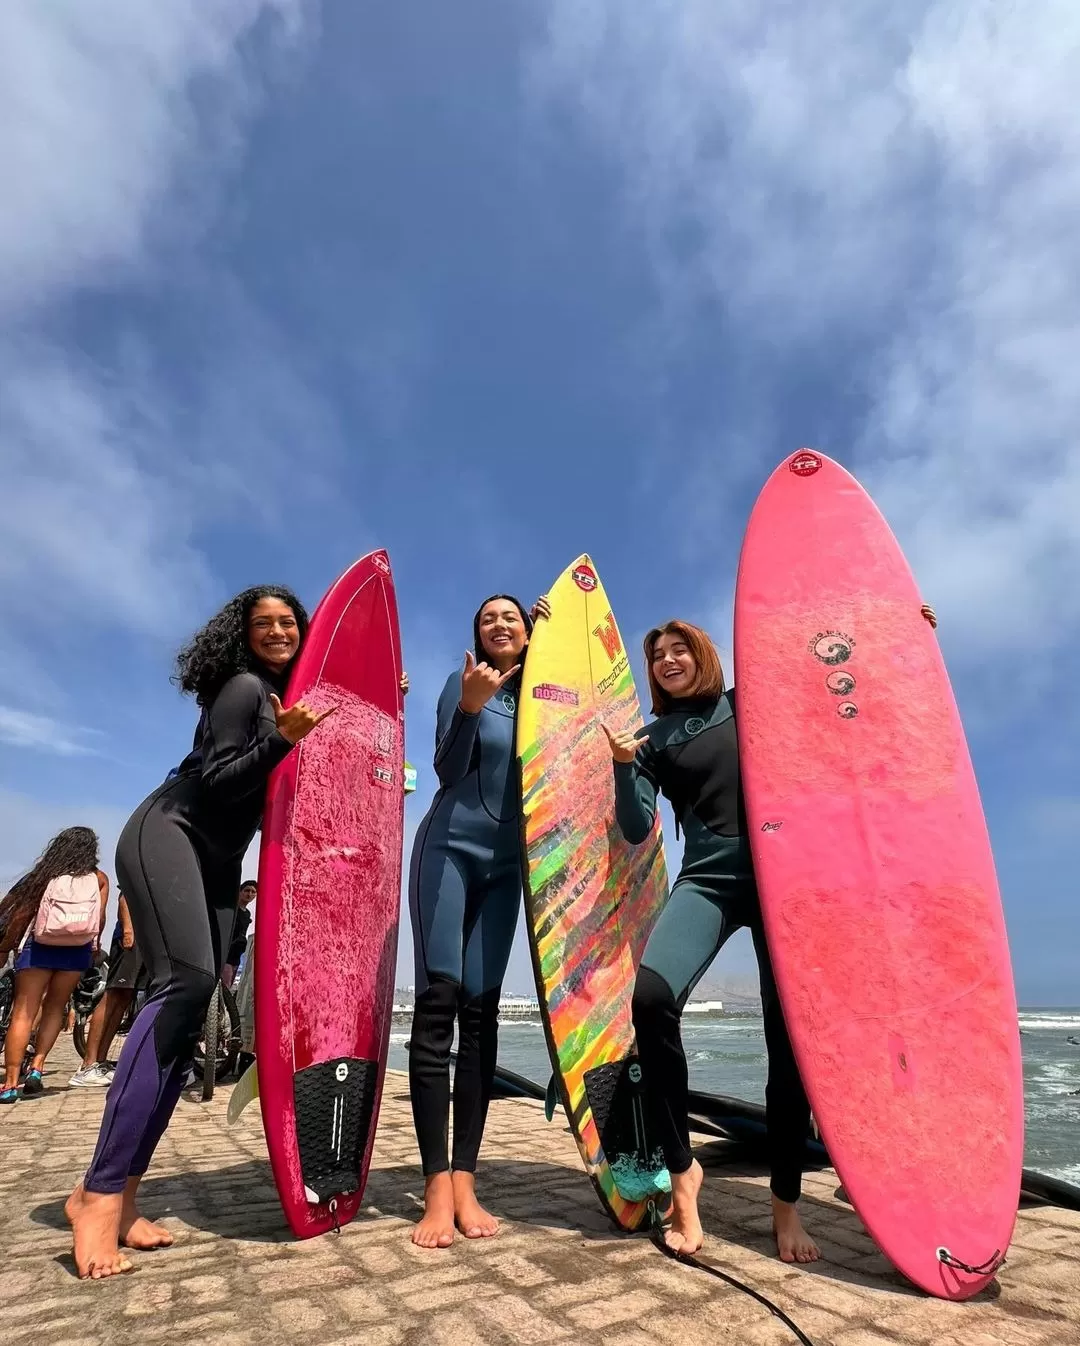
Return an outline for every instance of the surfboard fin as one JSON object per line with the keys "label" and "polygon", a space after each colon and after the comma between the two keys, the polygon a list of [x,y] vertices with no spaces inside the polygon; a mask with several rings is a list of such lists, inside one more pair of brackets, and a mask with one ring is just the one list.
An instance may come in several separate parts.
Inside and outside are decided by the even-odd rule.
{"label": "surfboard fin", "polygon": [[546,1120],[550,1123],[553,1119],[558,1100],[556,1078],[553,1073],[549,1080],[545,1093],[544,1103]]}
{"label": "surfboard fin", "polygon": [[227,1113],[227,1120],[229,1125],[234,1125],[246,1107],[252,1102],[259,1097],[259,1088],[257,1070],[257,1062],[253,1062],[234,1088],[229,1103]]}

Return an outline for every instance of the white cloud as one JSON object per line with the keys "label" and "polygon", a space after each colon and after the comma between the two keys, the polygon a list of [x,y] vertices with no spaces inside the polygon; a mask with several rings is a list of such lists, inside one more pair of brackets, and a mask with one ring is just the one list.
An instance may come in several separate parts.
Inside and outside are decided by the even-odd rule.
{"label": "white cloud", "polygon": [[[260,21],[277,20],[281,36],[289,41],[298,35],[304,0],[163,0],[150,6],[131,0],[92,5],[43,5],[34,0],[14,0],[5,6],[0,59],[0,179],[4,184],[4,210],[0,214],[0,310],[31,310],[81,284],[96,285],[137,268],[148,259],[154,230],[177,228],[175,207],[180,206],[181,226],[200,223],[198,190],[214,192],[220,168],[237,147],[255,87],[239,46]],[[211,135],[196,114],[193,83],[202,80],[215,108]],[[170,201],[179,180],[188,194],[182,202]]]}
{"label": "white cloud", "polygon": [[[799,7],[777,1],[752,8],[713,0],[552,0],[547,38],[530,71],[541,105],[569,103],[623,175],[628,225],[646,245],[663,293],[665,343],[680,349],[702,304],[720,305],[735,344],[750,352],[754,370],[792,368],[831,353],[831,394],[850,403],[829,422],[855,424],[853,442],[820,446],[850,460],[889,516],[942,620],[951,658],[984,661],[989,653],[1039,649],[1040,677],[1061,676],[1080,615],[1080,588],[1063,580],[1080,566],[1080,387],[1074,369],[1080,334],[1080,126],[1075,115],[1076,72],[1080,67],[1080,10],[1069,0],[1007,5],[994,0],[931,0],[888,13],[868,0]],[[793,444],[777,443],[759,406],[709,428],[713,455],[746,441],[745,420],[753,414],[756,451],[740,447],[735,469],[745,474],[750,451],[761,474]],[[783,393],[783,373],[754,391],[760,402]]]}
{"label": "white cloud", "polygon": [[14,747],[38,749],[64,756],[86,755],[95,751],[85,740],[93,735],[93,731],[67,726],[47,716],[39,715],[16,708],[0,705],[0,740]]}
{"label": "white cloud", "polygon": [[191,519],[183,494],[177,496],[183,459],[177,461],[153,391],[131,373],[112,377],[58,347],[25,341],[0,344],[0,391],[6,410],[0,444],[8,474],[5,493],[10,510],[0,545],[0,573],[24,622],[94,603],[98,619],[110,618],[141,630],[152,629],[160,619],[160,594],[175,594],[182,621],[212,583],[204,562],[190,541]]}
{"label": "white cloud", "polygon": [[[202,550],[205,532],[241,511],[264,513],[280,500],[283,448],[310,447],[302,492],[318,490],[322,446],[337,446],[336,426],[291,349],[226,272],[216,271],[199,251],[245,145],[245,131],[266,91],[267,71],[304,44],[307,0],[165,0],[150,7],[128,0],[95,6],[44,6],[19,0],[5,9],[0,60],[0,176],[6,187],[0,222],[0,454],[5,486],[5,526],[0,532],[0,576],[11,598],[14,651],[5,652],[0,676],[26,702],[17,672],[42,665],[41,638],[56,621],[176,636],[203,615],[216,587]],[[91,345],[73,340],[67,316],[73,300],[86,294],[160,290],[182,266],[189,293],[201,286],[212,298],[213,325],[201,337],[204,365],[195,386],[170,387],[155,347],[155,333],[116,307]]]}

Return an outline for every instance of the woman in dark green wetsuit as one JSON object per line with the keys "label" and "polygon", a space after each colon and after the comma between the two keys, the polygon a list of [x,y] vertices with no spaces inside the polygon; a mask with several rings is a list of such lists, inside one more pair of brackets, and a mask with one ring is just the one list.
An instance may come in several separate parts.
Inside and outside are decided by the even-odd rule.
{"label": "woman in dark green wetsuit", "polygon": [[[475,1193],[475,1170],[496,1068],[498,1005],[521,903],[520,807],[514,745],[519,674],[534,618],[550,615],[543,596],[528,615],[515,598],[499,594],[484,602],[474,618],[474,652],[467,653],[464,670],[451,674],[439,699],[434,764],[441,785],[418,831],[412,855],[409,893],[415,956],[415,1000],[409,1060],[410,1094],[425,1179],[425,1213],[413,1233],[413,1243],[426,1248],[449,1247],[456,1227],[470,1239],[495,1234],[499,1223],[479,1205]],[[453,1153],[449,1154],[450,1057],[456,1022],[460,1036],[453,1095]]]}
{"label": "woman in dark green wetsuit", "polygon": [[[764,934],[755,883],[740,780],[734,693],[726,689],[717,651],[704,630],[674,620],[650,632],[645,641],[646,668],[656,720],[640,733],[609,734],[614,761],[617,821],[628,842],[640,843],[648,836],[655,814],[658,790],[670,801],[686,840],[682,868],[642,956],[633,996],[633,1014],[651,1138],[661,1145],[672,1182],[673,1214],[666,1240],[676,1250],[693,1254],[703,1239],[697,1204],[703,1173],[690,1151],[688,1117],[688,1072],[680,1034],[681,1013],[690,994],[730,936],[743,925],[750,928],[758,961],[768,1063],[766,1106],[774,1227],[779,1256],[786,1262],[813,1262],[821,1253],[802,1226],[797,1209],[810,1111],[785,1025]],[[933,610],[924,606],[923,615],[936,627]]]}

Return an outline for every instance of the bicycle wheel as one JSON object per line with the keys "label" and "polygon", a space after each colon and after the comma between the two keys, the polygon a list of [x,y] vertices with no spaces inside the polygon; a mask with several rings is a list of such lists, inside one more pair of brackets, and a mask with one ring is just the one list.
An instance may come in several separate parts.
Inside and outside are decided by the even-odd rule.
{"label": "bicycle wheel", "polygon": [[217,1074],[216,1068],[220,1018],[220,984],[214,994],[209,1005],[204,1025],[203,1044],[202,1101],[209,1101],[213,1096]]}
{"label": "bicycle wheel", "polygon": [[232,990],[222,984],[218,987],[220,996],[216,1066],[216,1080],[220,1082],[235,1072],[242,1043],[242,1028],[238,1005]]}
{"label": "bicycle wheel", "polygon": [[14,1003],[14,974],[9,971],[3,973],[0,977],[0,1046],[4,1042]]}
{"label": "bicycle wheel", "polygon": [[73,1046],[81,1062],[85,1059],[87,1048],[87,1028],[88,1020],[81,1014],[77,1014],[72,1032]]}

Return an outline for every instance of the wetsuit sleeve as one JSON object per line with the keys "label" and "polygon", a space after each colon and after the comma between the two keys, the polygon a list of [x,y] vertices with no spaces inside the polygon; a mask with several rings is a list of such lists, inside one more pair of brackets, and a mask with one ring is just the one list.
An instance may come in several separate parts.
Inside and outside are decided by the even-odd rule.
{"label": "wetsuit sleeve", "polygon": [[453,674],[448,680],[440,697],[438,708],[434,767],[442,786],[447,787],[457,784],[468,774],[477,738],[481,713],[467,714],[460,709],[461,680],[459,674]]}
{"label": "wetsuit sleeve", "polygon": [[635,762],[629,763],[614,762],[616,821],[625,839],[632,844],[639,844],[647,839],[656,816],[657,800],[657,781],[655,773],[655,757],[651,746],[646,739],[639,749]]}
{"label": "wetsuit sleeve", "polygon": [[239,675],[229,681],[214,700],[208,711],[208,733],[203,739],[210,742],[202,763],[201,778],[204,789],[214,801],[226,803],[244,798],[263,788],[272,769],[287,756],[293,745],[276,729],[262,737],[255,737],[264,694],[257,678]]}
{"label": "wetsuit sleeve", "polygon": [[250,915],[246,910],[238,909],[234,920],[232,939],[225,962],[235,969],[239,964],[246,950],[247,935],[250,924]]}

